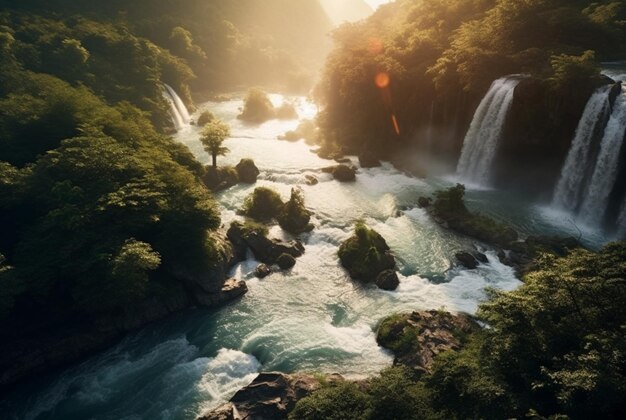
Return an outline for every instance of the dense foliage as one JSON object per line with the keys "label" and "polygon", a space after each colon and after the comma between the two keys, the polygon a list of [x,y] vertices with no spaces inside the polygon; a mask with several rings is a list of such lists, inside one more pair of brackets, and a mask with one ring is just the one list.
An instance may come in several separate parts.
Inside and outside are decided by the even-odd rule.
{"label": "dense foliage", "polygon": [[284,205],[278,217],[279,225],[285,230],[294,234],[299,234],[313,229],[313,225],[309,223],[311,217],[311,213],[305,206],[303,191],[299,188],[292,188],[290,198]]}
{"label": "dense foliage", "polygon": [[250,196],[246,198],[242,209],[242,213],[247,216],[259,221],[268,221],[279,216],[284,206],[284,204],[279,193],[267,187],[257,187]]}
{"label": "dense foliage", "polygon": [[392,151],[409,143],[424,144],[432,138],[428,127],[439,126],[437,148],[451,147],[449,143],[464,132],[478,101],[493,80],[508,74],[527,73],[549,81],[553,96],[574,85],[580,91],[587,92],[599,75],[596,60],[621,59],[626,51],[626,7],[623,2],[612,0],[594,2],[575,0],[399,0],[382,7],[366,21],[341,27],[334,32],[335,49],[328,58],[322,83],[318,86],[317,95],[327,106],[319,119],[328,149],[339,147],[356,154],[365,149],[374,151],[380,156],[389,156]]}
{"label": "dense foliage", "polygon": [[[96,324],[107,330],[124,329],[126,324],[112,325],[111,318],[122,320],[147,301],[161,302],[172,296],[185,296],[183,273],[212,271],[221,256],[212,232],[221,222],[212,196],[199,180],[203,170],[188,149],[160,132],[170,122],[162,92],[162,81],[178,87],[190,80],[192,72],[184,61],[163,48],[130,32],[123,23],[94,21],[83,16],[65,17],[48,13],[45,18],[27,9],[16,11],[7,6],[0,15],[0,253],[4,256],[0,270],[0,329],[3,363],[8,363],[6,348],[27,341],[34,350],[38,348],[37,340],[62,339],[73,333],[98,331]],[[79,345],[73,354],[80,355]]]}
{"label": "dense foliage", "polygon": [[217,168],[217,156],[225,156],[229,151],[228,147],[223,146],[223,142],[230,136],[230,127],[226,124],[219,120],[213,120],[204,125],[200,138],[200,142],[202,143],[204,150],[212,157],[212,167]]}
{"label": "dense foliage", "polygon": [[[167,77],[162,80],[173,86],[185,99],[189,99],[188,84],[196,91],[208,89],[217,90],[243,85],[271,85],[301,91],[309,88],[321,61],[331,45],[325,34],[332,29],[332,24],[316,0],[301,0],[297,2],[289,0],[185,0],[172,2],[168,0],[117,0],[90,2],[78,2],[71,0],[0,0],[1,8],[18,10],[25,14],[35,13],[48,16],[56,14],[66,17],[68,26],[73,26],[77,16],[121,27],[126,34],[130,33],[149,41],[151,50],[157,45],[177,62],[167,64],[168,59],[160,61],[169,67],[184,63],[187,69],[183,78],[166,68]],[[58,56],[57,51],[64,41],[65,36],[58,38],[50,37],[56,44],[50,52],[58,62],[68,56],[78,60],[83,52],[73,39],[83,42],[81,37],[72,36],[62,52],[66,56]],[[126,45],[119,49],[120,58],[131,58]],[[127,66],[109,66],[113,74],[124,72]],[[91,47],[82,43],[88,53],[92,53]],[[149,79],[143,79],[141,83],[149,83]],[[52,63],[41,62],[45,67]]]}
{"label": "dense foliage", "polygon": [[366,282],[370,282],[375,281],[377,277],[382,271],[395,268],[395,259],[389,252],[389,248],[385,240],[379,233],[365,225],[363,221],[358,221],[355,225],[354,234],[340,245],[338,253],[342,266],[348,270],[351,277]]}
{"label": "dense foliage", "polygon": [[[478,317],[490,327],[471,335],[463,350],[443,352],[436,360],[432,371],[418,378],[413,376],[405,369],[386,371],[364,391],[353,385],[347,385],[352,418],[519,418],[529,415],[538,418],[554,418],[561,415],[574,419],[597,418],[620,418],[626,407],[626,333],[626,241],[608,245],[598,253],[578,249],[562,259],[547,255],[542,259],[538,270],[526,276],[524,285],[512,292],[491,291],[487,302],[480,306]],[[312,419],[345,415],[345,403],[342,398],[343,389],[330,387],[300,401],[291,416]],[[407,329],[404,335],[389,344],[401,350],[411,344],[416,332]],[[391,329],[401,318],[392,316],[382,328]],[[371,411],[382,404],[386,407],[378,417]],[[418,407],[413,411],[407,404]]]}

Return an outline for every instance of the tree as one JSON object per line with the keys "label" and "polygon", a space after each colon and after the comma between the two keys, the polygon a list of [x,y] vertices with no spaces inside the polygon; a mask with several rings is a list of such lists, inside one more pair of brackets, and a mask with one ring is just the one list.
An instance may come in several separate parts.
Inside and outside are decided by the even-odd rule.
{"label": "tree", "polygon": [[215,169],[217,166],[217,156],[225,156],[230,150],[222,145],[223,141],[230,136],[230,129],[228,125],[219,120],[214,120],[206,125],[202,132],[200,139],[206,152],[212,156],[212,165]]}

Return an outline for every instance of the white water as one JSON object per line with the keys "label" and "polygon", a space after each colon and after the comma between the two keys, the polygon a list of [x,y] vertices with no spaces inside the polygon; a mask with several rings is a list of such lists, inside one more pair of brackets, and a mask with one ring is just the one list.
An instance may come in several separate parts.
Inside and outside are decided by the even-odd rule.
{"label": "white water", "polygon": [[513,103],[514,91],[520,80],[520,76],[509,76],[493,82],[488,92],[481,102],[475,113],[469,129],[464,140],[461,156],[457,168],[457,175],[465,181],[480,186],[488,186],[490,179],[491,169],[502,134],[508,113]]}
{"label": "white water", "polygon": [[[501,264],[492,250],[485,250],[490,261],[471,271],[452,266],[455,252],[475,249],[472,241],[437,226],[423,210],[416,207],[417,198],[452,184],[442,180],[409,178],[386,163],[382,168],[360,169],[355,183],[341,185],[320,169],[333,163],[314,156],[303,142],[292,143],[275,140],[277,136],[295,128],[299,121],[271,121],[259,126],[247,125],[236,119],[241,100],[205,104],[198,112],[208,109],[231,125],[233,137],[225,142],[231,153],[217,161],[219,165],[234,165],[243,157],[253,157],[262,174],[257,185],[238,185],[218,195],[224,224],[239,218],[235,212],[256,186],[270,186],[288,198],[291,187],[299,184],[303,189],[307,207],[314,212],[315,231],[302,236],[306,251],[291,271],[273,274],[260,281],[251,275],[257,264],[252,258],[234,267],[230,275],[245,280],[250,290],[241,300],[218,310],[197,309],[146,327],[112,349],[68,370],[22,386],[0,403],[0,410],[7,419],[193,419],[200,413],[230,398],[238,388],[250,382],[258,370],[337,372],[354,378],[374,374],[392,363],[392,355],[376,346],[375,331],[378,320],[393,313],[422,309],[444,309],[474,313],[485,295],[486,286],[509,291],[520,285],[511,268]],[[397,291],[387,292],[351,281],[339,264],[337,252],[340,243],[351,235],[355,220],[361,218],[383,235],[397,258],[401,282]],[[522,233],[575,234],[577,230],[552,216],[510,193],[482,190],[467,192],[467,206],[512,225]],[[209,159],[198,140],[199,127],[187,126],[176,135],[205,165]],[[302,98],[293,99],[301,118],[313,118],[316,107]],[[316,175],[321,183],[314,186],[304,185],[304,174]],[[278,227],[271,227],[270,235],[290,238]],[[278,106],[283,97],[271,95],[272,101]]]}
{"label": "white water", "polygon": [[593,225],[597,225],[601,224],[609,204],[609,198],[614,186],[618,174],[620,153],[626,133],[626,95],[622,94],[616,98],[612,113],[604,133],[601,143],[601,148],[587,194],[585,194],[580,213],[581,219],[587,223]]}
{"label": "white water", "polygon": [[554,194],[553,203],[556,207],[573,212],[578,209],[583,191],[585,176],[588,166],[592,165],[590,151],[594,136],[598,129],[598,125],[604,121],[604,117],[609,108],[609,100],[610,86],[604,86],[595,91],[588,101],[578,126],[559,179]]}
{"label": "white water", "polygon": [[189,124],[191,120],[189,113],[185,105],[179,96],[172,87],[166,84],[163,84],[164,88],[164,95],[165,99],[169,101],[170,107],[170,115],[175,126],[176,130],[181,130],[185,126]]}

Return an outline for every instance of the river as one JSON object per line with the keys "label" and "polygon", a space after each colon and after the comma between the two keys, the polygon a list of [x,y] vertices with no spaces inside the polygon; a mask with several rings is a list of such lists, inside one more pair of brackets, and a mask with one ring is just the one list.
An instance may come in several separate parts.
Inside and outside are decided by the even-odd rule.
{"label": "river", "polygon": [[[314,232],[301,236],[307,250],[292,270],[258,280],[251,274],[258,263],[251,258],[234,268],[231,276],[246,279],[250,291],[242,299],[218,310],[194,309],[130,334],[118,345],[74,367],[24,384],[0,404],[0,409],[10,419],[192,419],[205,410],[227,400],[239,388],[250,382],[258,371],[285,371],[336,372],[353,378],[374,374],[392,363],[392,355],[375,345],[375,326],[380,319],[393,313],[421,309],[441,309],[474,313],[488,286],[509,291],[521,285],[511,268],[500,264],[493,250],[484,249],[490,261],[471,271],[452,266],[456,251],[475,249],[472,241],[438,227],[416,204],[417,198],[453,184],[454,178],[420,179],[406,175],[386,163],[380,168],[360,169],[355,183],[341,184],[320,169],[333,163],[317,157],[303,141],[293,143],[276,140],[277,136],[296,127],[299,121],[271,121],[259,126],[248,126],[235,118],[243,104],[240,98],[224,102],[202,104],[197,114],[206,108],[231,125],[232,137],[225,142],[231,153],[218,159],[218,165],[234,165],[243,157],[253,158],[262,173],[256,185],[239,185],[217,195],[224,225],[240,218],[235,212],[256,186],[274,187],[287,200],[292,186],[302,186],[307,206],[313,213]],[[352,282],[340,266],[337,255],[338,244],[350,236],[355,222],[360,218],[384,236],[398,260],[401,282],[397,291],[389,292]],[[580,232],[564,214],[552,210],[546,205],[531,203],[514,194],[485,188],[467,191],[467,206],[513,225],[524,235],[540,233],[578,236]],[[209,161],[198,140],[199,128],[188,125],[177,134],[177,139],[188,146],[203,164]],[[313,118],[317,108],[303,97],[292,97],[301,118]],[[591,230],[581,232],[588,245],[598,246],[606,239]],[[319,185],[305,186],[305,174],[318,177]],[[279,227],[269,229],[272,236],[290,238]],[[271,94],[272,101],[277,105],[285,98]]]}

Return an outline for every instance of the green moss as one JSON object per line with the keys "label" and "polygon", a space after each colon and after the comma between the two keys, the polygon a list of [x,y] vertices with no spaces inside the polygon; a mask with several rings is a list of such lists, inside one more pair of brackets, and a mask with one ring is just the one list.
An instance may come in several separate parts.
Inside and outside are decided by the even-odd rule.
{"label": "green moss", "polygon": [[417,351],[419,346],[417,338],[420,332],[418,328],[408,323],[409,314],[397,314],[389,317],[380,322],[377,332],[376,340],[379,345],[387,349],[391,350],[397,355],[403,354],[409,351]]}
{"label": "green moss", "polygon": [[197,125],[202,127],[216,119],[215,118],[215,116],[209,111],[203,111],[198,118],[197,123]]}
{"label": "green moss", "polygon": [[252,194],[245,199],[243,208],[241,213],[258,221],[267,221],[278,217],[283,209],[284,205],[279,193],[267,187],[257,187]]}
{"label": "green moss", "polygon": [[284,205],[278,217],[279,225],[285,230],[294,234],[298,234],[312,230],[314,226],[310,224],[311,212],[306,209],[304,202],[304,196],[302,190],[298,188],[292,188],[290,200]]}
{"label": "green moss", "polygon": [[354,235],[341,244],[338,251],[338,255],[344,268],[348,270],[352,278],[368,282],[374,281],[376,277],[382,270],[394,268],[395,262],[392,256],[387,252],[389,249],[383,237],[375,231],[369,228],[360,220],[355,226]]}

